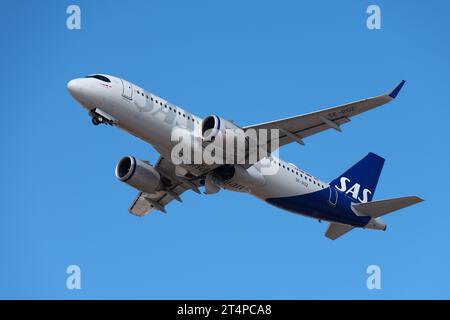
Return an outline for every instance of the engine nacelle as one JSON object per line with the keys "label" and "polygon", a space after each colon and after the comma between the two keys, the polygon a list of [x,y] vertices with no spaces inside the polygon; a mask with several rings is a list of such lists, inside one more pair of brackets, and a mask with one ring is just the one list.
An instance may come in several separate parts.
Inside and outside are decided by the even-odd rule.
{"label": "engine nacelle", "polygon": [[118,179],[137,189],[146,193],[153,193],[161,189],[163,185],[161,181],[161,177],[157,170],[152,166],[144,161],[138,160],[131,156],[126,156],[121,159],[118,163],[115,170],[115,174]]}
{"label": "engine nacelle", "polygon": [[212,142],[218,137],[219,133],[225,135],[227,129],[238,129],[240,128],[229,121],[214,115],[211,115],[204,118],[201,125],[201,129],[202,137],[203,141],[208,142]]}
{"label": "engine nacelle", "polygon": [[255,156],[249,160],[252,160],[252,164],[257,161],[258,152],[257,139],[256,133],[252,135],[242,129],[230,121],[221,118],[214,115],[210,115],[203,119],[201,126],[201,137],[205,148],[209,148],[209,150],[215,150],[215,154],[222,158],[224,163],[232,164],[239,163],[243,163],[243,161],[248,161],[248,156],[251,154]]}
{"label": "engine nacelle", "polygon": [[236,191],[246,191],[250,189],[260,187],[264,185],[266,181],[264,177],[255,167],[251,167],[247,169],[240,166],[225,165],[214,171],[214,175],[216,180],[220,181],[219,186],[225,189]]}

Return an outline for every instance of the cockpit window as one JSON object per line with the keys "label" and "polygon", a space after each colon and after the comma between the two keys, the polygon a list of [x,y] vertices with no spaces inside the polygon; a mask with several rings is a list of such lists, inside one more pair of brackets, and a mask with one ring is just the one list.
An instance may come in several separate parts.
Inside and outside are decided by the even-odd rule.
{"label": "cockpit window", "polygon": [[84,77],[87,78],[93,78],[109,83],[111,82],[110,79],[102,75],[91,75]]}

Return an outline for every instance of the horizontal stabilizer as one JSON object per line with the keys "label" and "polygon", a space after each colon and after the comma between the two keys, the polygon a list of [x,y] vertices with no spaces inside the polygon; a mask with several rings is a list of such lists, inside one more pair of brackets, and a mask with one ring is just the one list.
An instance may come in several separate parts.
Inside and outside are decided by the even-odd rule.
{"label": "horizontal stabilizer", "polygon": [[335,223],[330,223],[325,234],[326,237],[332,240],[335,240],[353,229],[354,227],[350,225]]}
{"label": "horizontal stabilizer", "polygon": [[373,218],[377,218],[392,212],[415,204],[424,201],[420,198],[415,196],[408,196],[404,197],[382,200],[369,202],[365,203],[353,204],[352,207],[353,211],[358,215],[363,216],[369,216]]}

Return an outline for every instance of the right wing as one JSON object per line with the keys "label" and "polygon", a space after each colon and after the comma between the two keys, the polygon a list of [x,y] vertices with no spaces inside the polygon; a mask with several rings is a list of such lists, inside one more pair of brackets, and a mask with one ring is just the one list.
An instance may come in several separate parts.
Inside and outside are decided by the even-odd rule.
{"label": "right wing", "polygon": [[165,213],[166,211],[165,206],[174,199],[180,202],[182,202],[180,195],[187,190],[192,190],[198,193],[199,181],[192,181],[176,176],[175,171],[175,166],[168,160],[161,156],[158,161],[155,167],[165,181],[166,187],[165,189],[149,194],[150,193],[139,192],[129,209],[130,213],[137,216],[143,216],[154,210],[158,210]]}

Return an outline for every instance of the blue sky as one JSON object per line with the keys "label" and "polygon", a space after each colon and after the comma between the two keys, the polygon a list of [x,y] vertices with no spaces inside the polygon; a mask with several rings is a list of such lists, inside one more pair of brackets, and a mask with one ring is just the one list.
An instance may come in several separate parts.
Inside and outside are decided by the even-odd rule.
{"label": "blue sky", "polygon": [[[29,1],[3,2],[0,17],[2,52],[1,120],[2,168],[0,231],[0,298],[66,299],[91,298],[209,299],[214,298],[354,299],[450,298],[449,208],[447,204],[449,115],[450,56],[448,14],[450,7],[448,1],[363,1]],[[85,113],[66,92],[67,80],[96,72],[116,75],[134,82],[200,116],[215,113],[244,125],[295,115],[383,93],[405,78],[408,82],[395,102],[356,118],[340,133],[331,131],[306,139],[306,148],[293,144],[281,149],[281,157],[329,182],[371,150],[387,159],[374,199],[416,194],[427,201],[386,217],[388,232],[357,230],[333,243],[323,236],[326,224],[284,212],[248,196],[226,192],[211,196],[184,193],[184,203],[168,205],[168,215],[155,213],[140,219],[126,213],[136,192],[114,178],[114,166],[121,156],[129,154],[155,162],[158,156],[151,146],[113,127],[94,127]],[[81,6],[82,30],[66,30],[66,8],[70,3]],[[367,5],[378,4],[382,12],[382,30],[373,31],[366,29]],[[382,267],[382,290],[366,289],[366,267],[373,264]],[[66,267],[72,264],[81,266],[81,291],[66,290]]]}

